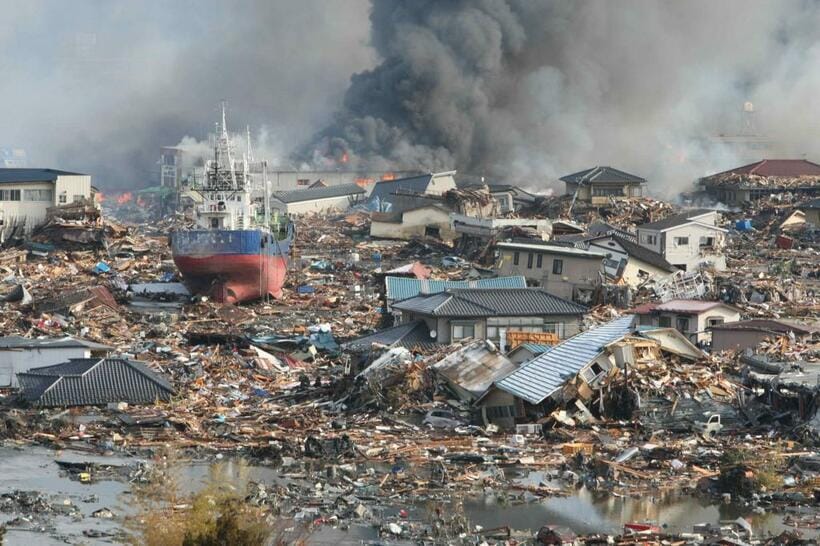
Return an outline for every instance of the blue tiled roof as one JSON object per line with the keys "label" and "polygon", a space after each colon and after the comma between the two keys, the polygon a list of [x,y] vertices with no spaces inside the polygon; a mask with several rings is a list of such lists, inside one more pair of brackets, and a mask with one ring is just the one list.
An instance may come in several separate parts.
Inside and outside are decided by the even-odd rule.
{"label": "blue tiled roof", "polygon": [[522,276],[501,277],[471,281],[427,280],[422,280],[410,278],[386,276],[385,281],[388,301],[395,301],[407,299],[417,296],[423,292],[427,294],[436,294],[452,288],[526,288],[526,279]]}
{"label": "blue tiled roof", "polygon": [[555,346],[551,350],[524,363],[516,370],[504,378],[495,383],[498,388],[532,404],[539,404],[581,371],[586,366],[595,359],[603,347],[618,340],[632,331],[634,315],[626,315],[601,326],[585,331]]}

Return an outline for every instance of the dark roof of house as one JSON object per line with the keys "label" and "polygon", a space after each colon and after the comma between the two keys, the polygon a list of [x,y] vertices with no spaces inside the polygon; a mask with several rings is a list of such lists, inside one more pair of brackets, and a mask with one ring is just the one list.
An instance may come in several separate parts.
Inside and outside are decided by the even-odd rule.
{"label": "dark roof of house", "polygon": [[587,239],[587,242],[592,242],[597,240],[606,239],[610,237],[618,243],[630,257],[631,257],[671,273],[678,269],[668,262],[662,255],[655,252],[617,234],[611,234]]}
{"label": "dark roof of house", "polygon": [[36,405],[46,407],[61,407],[95,405],[103,405],[109,403],[126,402],[130,404],[146,404],[161,400],[168,400],[175,390],[168,380],[141,362],[117,358],[94,359],[73,359],[65,363],[31,369],[24,373],[17,374],[23,397]]}
{"label": "dark roof of house", "polygon": [[365,189],[355,183],[329,186],[321,186],[304,189],[274,192],[273,196],[280,201],[284,203],[293,203],[309,201],[320,199],[346,196],[366,193]]}
{"label": "dark roof of house", "polygon": [[70,337],[56,338],[26,338],[19,336],[6,336],[0,338],[0,349],[37,349],[48,348],[52,349],[73,348],[87,348],[93,350],[111,350],[112,348],[108,346],[80,339]]}
{"label": "dark roof of house", "polygon": [[589,224],[587,231],[590,236],[609,235],[615,234],[632,241],[636,241],[637,239],[635,234],[602,221],[596,221]]}
{"label": "dark roof of house", "polygon": [[431,339],[429,329],[425,321],[418,320],[385,329],[353,339],[343,345],[343,349],[355,352],[369,352],[373,344],[383,345],[391,348],[400,346],[412,350],[416,348],[427,348],[437,344]]}
{"label": "dark roof of house", "polygon": [[799,209],[820,209],[820,198],[818,198],[807,202],[802,205],[797,207]]}
{"label": "dark roof of house", "polygon": [[685,212],[670,216],[661,220],[640,225],[638,229],[664,230],[689,223],[691,219],[714,211],[711,209],[707,209],[693,209]]}
{"label": "dark roof of house", "polygon": [[34,182],[55,181],[59,175],[71,176],[85,176],[85,174],[46,168],[2,168],[0,171],[0,183]]}
{"label": "dark roof of house", "polygon": [[460,289],[450,289],[439,294],[418,296],[394,303],[392,308],[427,315],[446,317],[479,317],[512,316],[569,315],[583,314],[588,311],[586,307],[550,294],[538,288],[464,288]]}
{"label": "dark roof of house", "polygon": [[741,175],[755,175],[765,177],[788,177],[811,176],[820,176],[820,164],[801,159],[766,159],[752,163],[705,177],[705,181],[711,178],[732,174]]}
{"label": "dark roof of house", "polygon": [[416,193],[424,193],[430,184],[434,175],[430,173],[391,180],[383,180],[376,183],[370,195],[371,199],[377,197],[383,199],[393,194],[398,190]]}
{"label": "dark roof of house", "polygon": [[818,328],[803,324],[799,324],[777,320],[769,319],[754,319],[750,320],[740,321],[726,323],[709,327],[710,330],[756,330],[769,331],[779,333],[787,333],[791,331],[801,335],[815,333],[820,331]]}
{"label": "dark roof of house", "polygon": [[597,166],[592,168],[584,170],[561,177],[560,180],[569,183],[580,184],[584,183],[589,184],[637,184],[646,183],[645,179],[629,173],[607,166]]}

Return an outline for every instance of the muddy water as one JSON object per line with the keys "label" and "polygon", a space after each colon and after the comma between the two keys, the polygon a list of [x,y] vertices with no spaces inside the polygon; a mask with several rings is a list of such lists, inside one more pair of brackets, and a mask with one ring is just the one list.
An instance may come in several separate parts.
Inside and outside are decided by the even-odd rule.
{"label": "muddy water", "polygon": [[[510,496],[490,490],[463,499],[463,511],[470,525],[480,525],[486,529],[505,525],[517,529],[534,531],[544,524],[555,524],[569,527],[579,533],[599,532],[616,533],[625,522],[651,520],[666,526],[671,531],[677,530],[690,531],[693,524],[707,522],[716,523],[744,516],[751,520],[757,533],[778,532],[784,529],[781,514],[752,515],[750,508],[731,504],[717,504],[688,496],[666,495],[662,497],[619,498],[597,494],[581,488],[568,497],[525,501],[526,494]],[[27,531],[11,528],[7,534],[7,544],[32,546],[66,544],[109,544],[117,542],[109,538],[90,538],[83,536],[83,531],[117,531],[122,522],[89,517],[91,513],[103,507],[111,509],[119,516],[129,513],[130,496],[128,484],[116,481],[102,481],[91,484],[82,484],[61,475],[55,460],[97,461],[110,463],[131,462],[135,460],[93,456],[69,452],[59,453],[42,448],[30,447],[19,449],[0,447],[0,494],[15,490],[35,490],[76,505],[85,517],[77,520],[61,515],[47,520],[52,527],[44,532]],[[275,469],[247,465],[237,460],[225,460],[218,463],[181,463],[177,470],[180,483],[194,489],[215,473],[221,473],[238,485],[249,480],[265,483],[281,480]],[[354,525],[349,529],[321,528],[310,538],[312,544],[359,544],[377,537],[376,530],[368,526]],[[422,498],[413,504],[375,507],[374,512],[388,517],[403,508],[410,512],[410,520],[425,520],[429,515],[429,506]],[[521,482],[537,483],[546,477],[536,472],[518,478]],[[7,521],[11,516],[0,513],[0,521]]]}

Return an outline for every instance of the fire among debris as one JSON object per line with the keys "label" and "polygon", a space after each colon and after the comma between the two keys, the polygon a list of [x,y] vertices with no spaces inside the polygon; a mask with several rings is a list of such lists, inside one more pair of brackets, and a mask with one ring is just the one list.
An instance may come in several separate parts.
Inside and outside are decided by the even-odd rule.
{"label": "fire among debris", "polygon": [[133,198],[133,196],[131,192],[124,192],[115,198],[117,204],[122,205],[131,202]]}

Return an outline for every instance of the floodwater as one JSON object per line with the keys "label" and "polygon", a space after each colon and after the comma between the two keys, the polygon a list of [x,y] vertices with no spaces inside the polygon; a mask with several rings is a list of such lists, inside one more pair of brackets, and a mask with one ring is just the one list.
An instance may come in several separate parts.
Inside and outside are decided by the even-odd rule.
{"label": "floodwater", "polygon": [[[542,525],[551,524],[566,526],[579,533],[617,533],[624,523],[632,521],[654,521],[672,531],[690,531],[693,523],[717,523],[743,516],[751,521],[756,533],[777,533],[787,528],[782,523],[782,514],[752,514],[750,508],[731,504],[717,504],[703,499],[672,494],[637,498],[622,498],[599,494],[580,488],[573,495],[525,502],[526,495],[518,493],[509,497],[490,490],[463,499],[463,512],[470,526],[479,525],[486,529],[510,525],[512,529],[537,531]],[[47,520],[52,527],[42,532],[9,528],[5,539],[8,545],[108,544],[117,543],[116,538],[88,538],[83,531],[112,532],[120,531],[121,521],[92,518],[91,513],[101,508],[109,508],[119,517],[130,513],[132,504],[128,484],[120,481],[101,481],[86,485],[60,474],[55,460],[93,461],[107,463],[134,463],[137,459],[95,456],[76,452],[58,452],[38,447],[13,448],[1,447],[0,454],[3,465],[0,474],[0,494],[15,490],[36,490],[60,502],[69,500],[86,516],[79,520],[63,514]],[[215,463],[180,463],[177,469],[178,482],[193,490],[218,473],[238,484],[252,481],[269,484],[282,479],[277,470],[267,467],[248,465],[237,459],[228,459]],[[311,544],[361,544],[377,538],[377,530],[368,525],[353,525],[350,529],[320,528],[310,537]],[[408,509],[411,520],[426,520],[430,512],[427,501],[420,499],[409,506],[399,504],[374,508],[374,513],[390,517],[400,509]],[[519,479],[523,482],[534,483],[547,479],[541,472],[534,472]],[[8,521],[13,515],[0,513],[0,521]]]}

